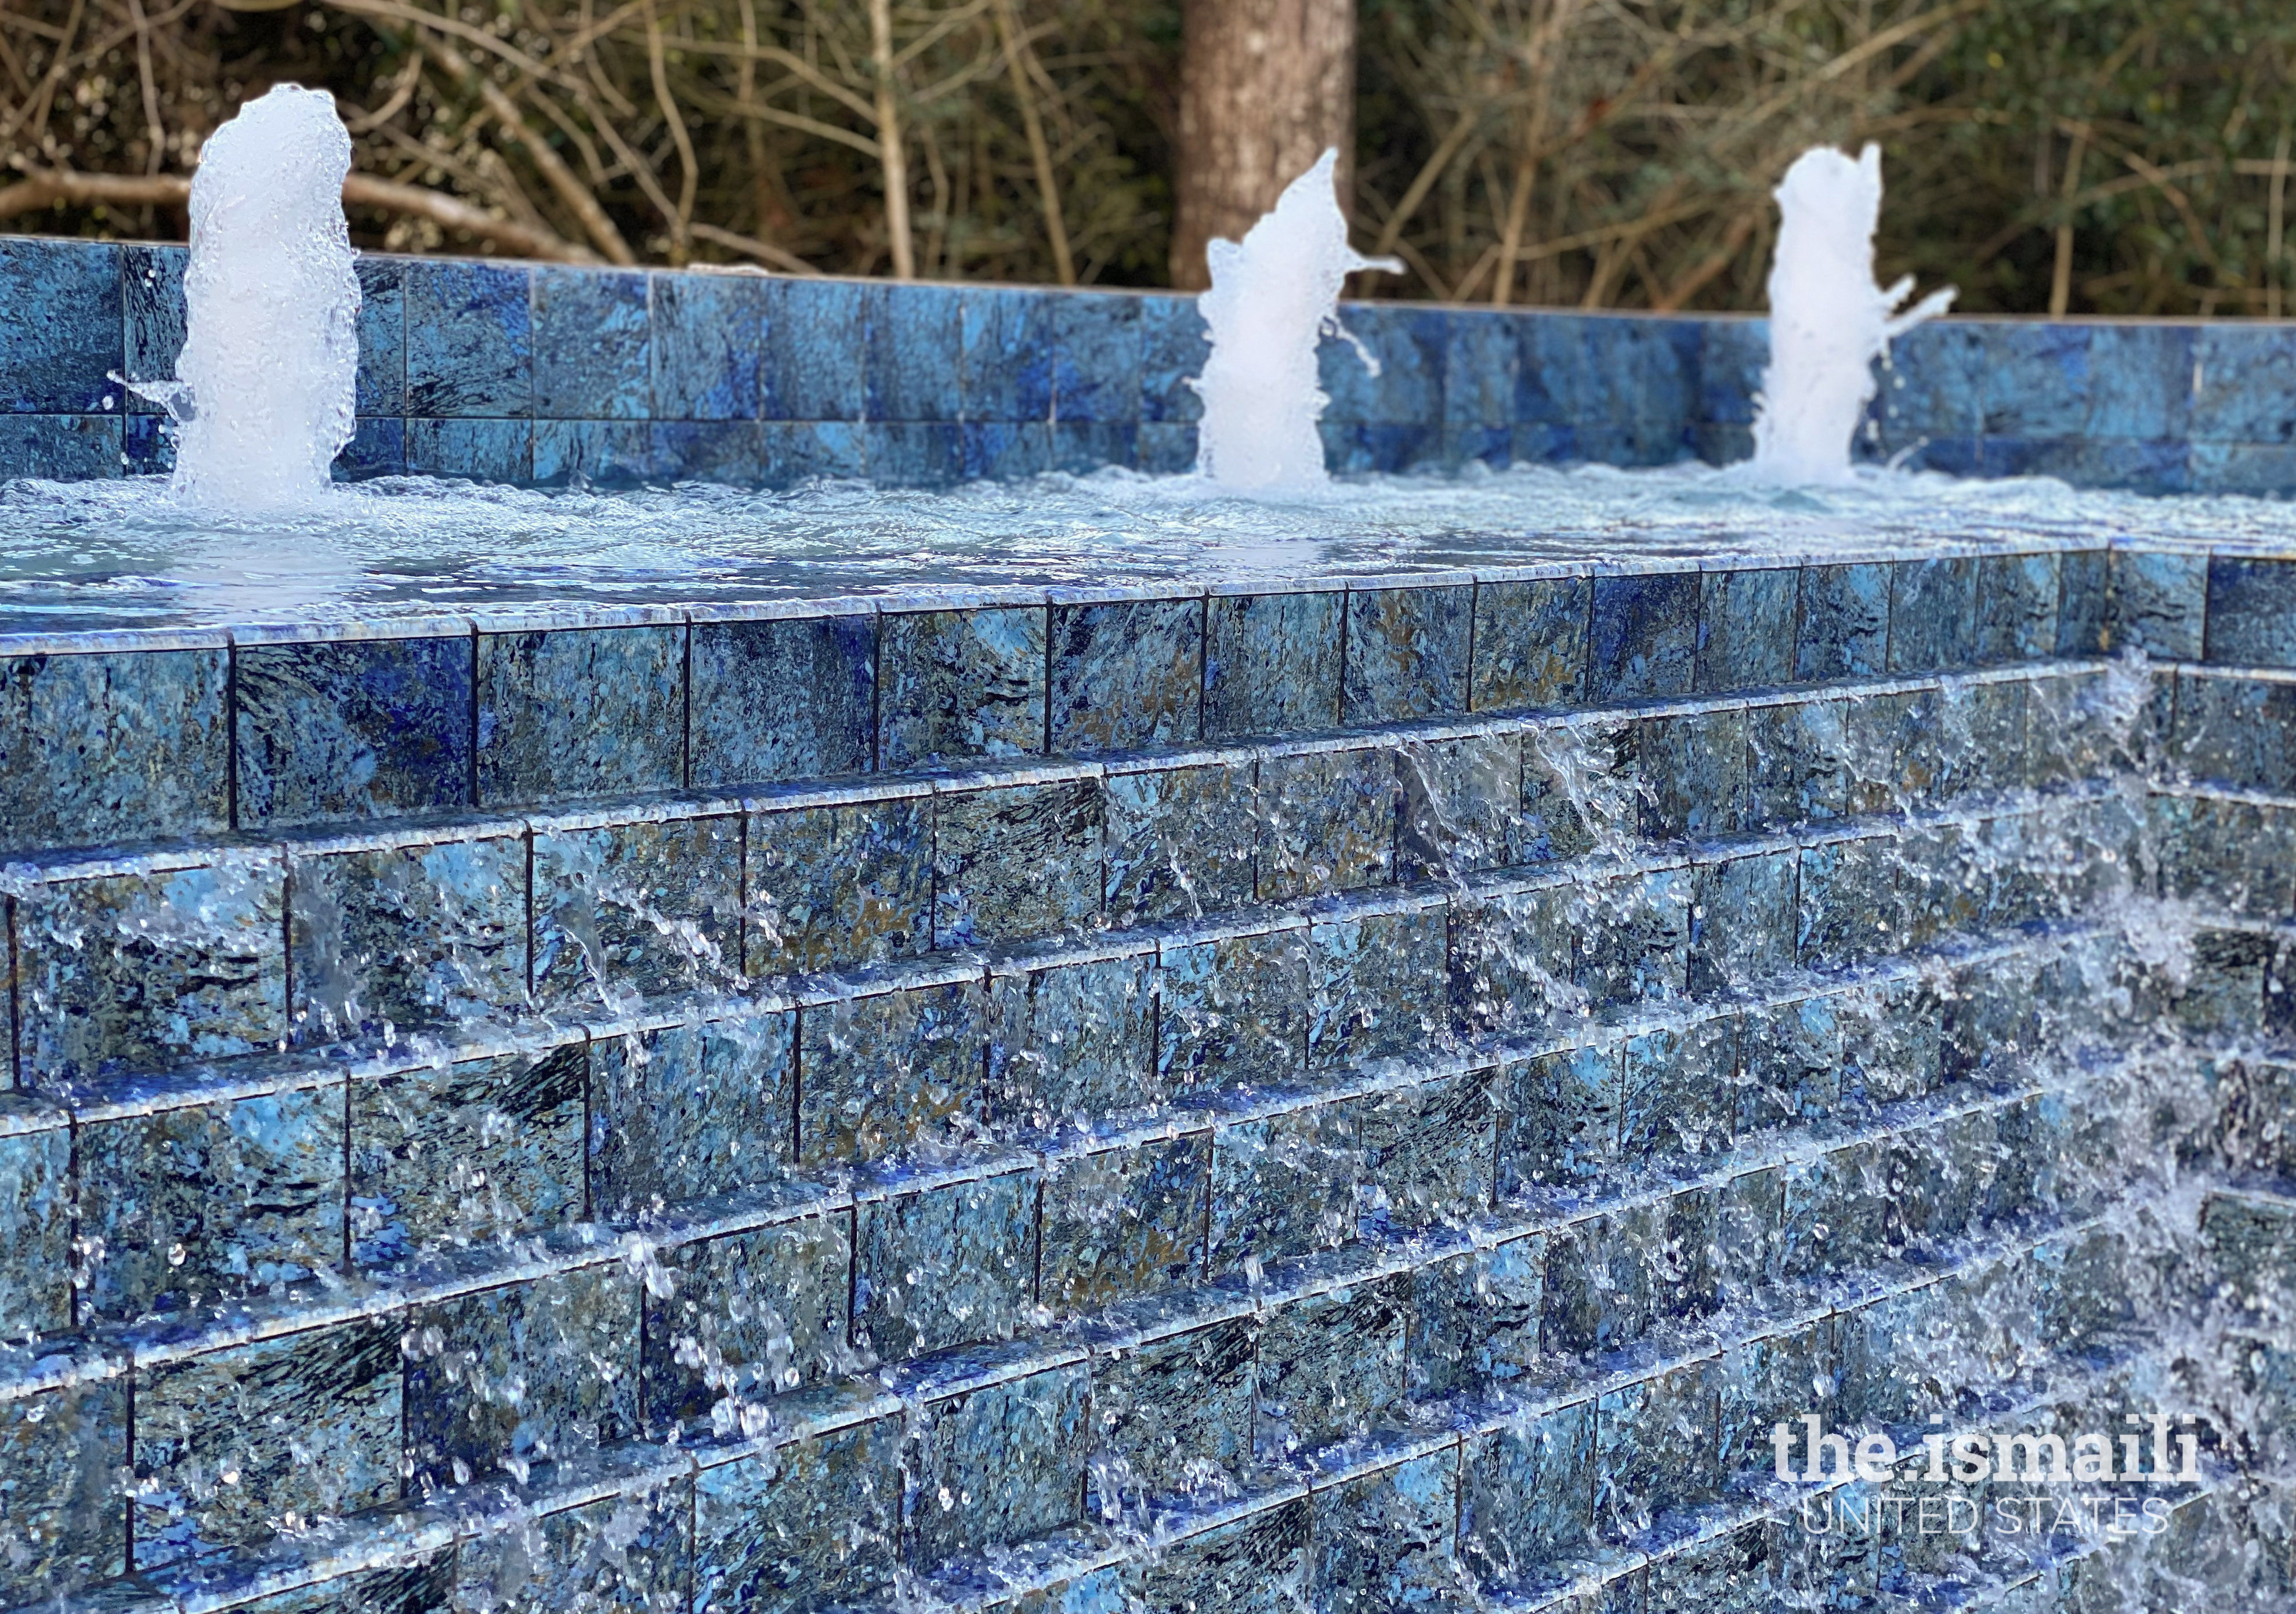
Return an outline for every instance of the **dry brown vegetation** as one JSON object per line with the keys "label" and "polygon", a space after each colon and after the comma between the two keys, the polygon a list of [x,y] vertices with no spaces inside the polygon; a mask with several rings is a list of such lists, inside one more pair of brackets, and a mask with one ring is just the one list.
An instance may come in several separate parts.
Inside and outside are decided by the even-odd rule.
{"label": "dry brown vegetation", "polygon": [[[748,261],[791,271],[1140,284],[1164,278],[1180,0],[0,0],[0,217],[8,228],[166,237],[181,233],[183,185],[204,135],[243,98],[283,78],[331,88],[356,139],[355,228],[364,245],[631,262]],[[1377,294],[1616,307],[1759,307],[1778,173],[1810,143],[1881,141],[1889,157],[1883,267],[1960,283],[1965,308],[2279,315],[2284,294],[2296,9],[2217,0],[1363,0],[1353,205],[1363,247],[1402,255],[1412,273],[1367,288]]]}

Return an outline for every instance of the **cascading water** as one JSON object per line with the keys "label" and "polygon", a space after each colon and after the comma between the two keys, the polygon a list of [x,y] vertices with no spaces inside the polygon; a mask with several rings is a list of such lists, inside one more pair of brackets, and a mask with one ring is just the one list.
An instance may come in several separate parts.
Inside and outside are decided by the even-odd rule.
{"label": "cascading water", "polygon": [[1856,160],[1828,146],[1811,149],[1795,161],[1775,193],[1782,215],[1777,249],[1768,282],[1771,355],[1754,427],[1753,475],[1761,480],[1792,484],[1838,484],[1849,479],[1851,442],[1876,387],[1872,367],[1896,335],[1947,310],[1956,294],[1950,287],[1935,292],[1902,314],[1895,312],[1912,292],[1910,275],[1884,291],[1874,284],[1873,244],[1882,200],[1881,150],[1869,143]]}
{"label": "cascading water", "polygon": [[1317,347],[1324,334],[1345,334],[1337,319],[1337,302],[1347,274],[1368,268],[1401,272],[1398,259],[1365,258],[1348,246],[1346,220],[1337,204],[1333,179],[1338,153],[1333,148],[1287,187],[1276,205],[1237,242],[1215,239],[1207,250],[1213,285],[1199,300],[1213,351],[1195,385],[1204,402],[1198,452],[1199,474],[1226,487],[1277,492],[1319,486],[1327,480],[1318,422],[1328,399],[1317,386]]}
{"label": "cascading water", "polygon": [[135,389],[164,404],[178,425],[174,491],[199,505],[241,510],[275,509],[306,504],[328,488],[331,462],[353,436],[360,294],[340,193],[352,160],[349,139],[326,93],[283,84],[246,104],[206,141],[190,195],[190,258],[184,279],[187,335],[172,382],[140,383]]}

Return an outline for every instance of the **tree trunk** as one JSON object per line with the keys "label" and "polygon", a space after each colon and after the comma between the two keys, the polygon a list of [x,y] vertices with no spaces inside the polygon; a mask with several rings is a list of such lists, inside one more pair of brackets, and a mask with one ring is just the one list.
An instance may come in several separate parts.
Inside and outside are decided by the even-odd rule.
{"label": "tree trunk", "polygon": [[1340,149],[1339,191],[1343,209],[1349,202],[1355,78],[1356,0],[1185,0],[1177,168],[1177,209],[1169,268],[1175,287],[1199,291],[1208,283],[1206,245],[1214,237],[1239,238],[1329,146]]}

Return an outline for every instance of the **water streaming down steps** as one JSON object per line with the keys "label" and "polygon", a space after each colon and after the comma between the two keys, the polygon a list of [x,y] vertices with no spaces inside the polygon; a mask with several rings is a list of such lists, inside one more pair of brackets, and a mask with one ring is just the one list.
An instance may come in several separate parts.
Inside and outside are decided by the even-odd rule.
{"label": "water streaming down steps", "polygon": [[[96,854],[19,847],[7,874],[16,986],[6,1298],[7,1600],[177,1609],[362,1607],[1400,1606],[1406,1602],[1767,1609],[1816,1598],[2109,1609],[2111,1589],[2206,1585],[2216,1606],[2274,1606],[2288,1568],[2271,1431],[2285,1424],[2290,1220],[2284,991],[2296,802],[2253,736],[2286,716],[2284,679],[2201,651],[2210,561],[2076,547],[1795,563],[1555,568],[1236,594],[889,601],[878,612],[496,619],[424,639],[290,631],[224,648],[86,645],[48,660],[153,703],[227,667],[236,833],[174,840],[135,756],[96,765],[151,826]],[[1768,1425],[1816,1409],[1840,1428],[2103,1428],[2154,1404],[2196,1408],[2223,1434],[2161,1542],[1809,1536],[1769,1471]],[[744,731],[739,781],[689,786],[705,718]],[[434,754],[478,792],[440,815]],[[733,668],[743,699],[706,702],[695,682]],[[2199,590],[2166,630],[2161,589]]]}

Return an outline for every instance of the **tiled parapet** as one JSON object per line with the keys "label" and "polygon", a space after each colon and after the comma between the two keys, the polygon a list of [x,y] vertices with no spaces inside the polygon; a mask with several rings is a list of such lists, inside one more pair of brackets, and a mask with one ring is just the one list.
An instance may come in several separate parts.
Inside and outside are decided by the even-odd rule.
{"label": "tiled parapet", "polygon": [[[775,487],[821,474],[912,485],[1118,464],[1168,472],[1193,466],[1204,330],[1188,298],[989,286],[922,286],[718,272],[644,271],[363,256],[357,436],[339,467],[348,476],[414,472],[549,485],[701,479]],[[1744,457],[1767,348],[1765,322],[1737,317],[1491,310],[1387,301],[1348,306],[1341,317],[1379,367],[1368,370],[1352,343],[1326,341],[1321,354],[1325,457],[1336,471],[1577,460],[1631,465]],[[2285,398],[2296,364],[2286,330],[2260,322],[2114,323],[1976,318],[1932,321],[1898,339],[1879,379],[1869,450],[1959,473],[2054,475],[2079,483],[2162,491],[2285,492],[2296,485]],[[0,331],[0,476],[105,477],[168,469],[173,456],[150,406],[110,378],[164,379],[182,342],[182,248],[0,236],[0,286],[12,317]]]}

